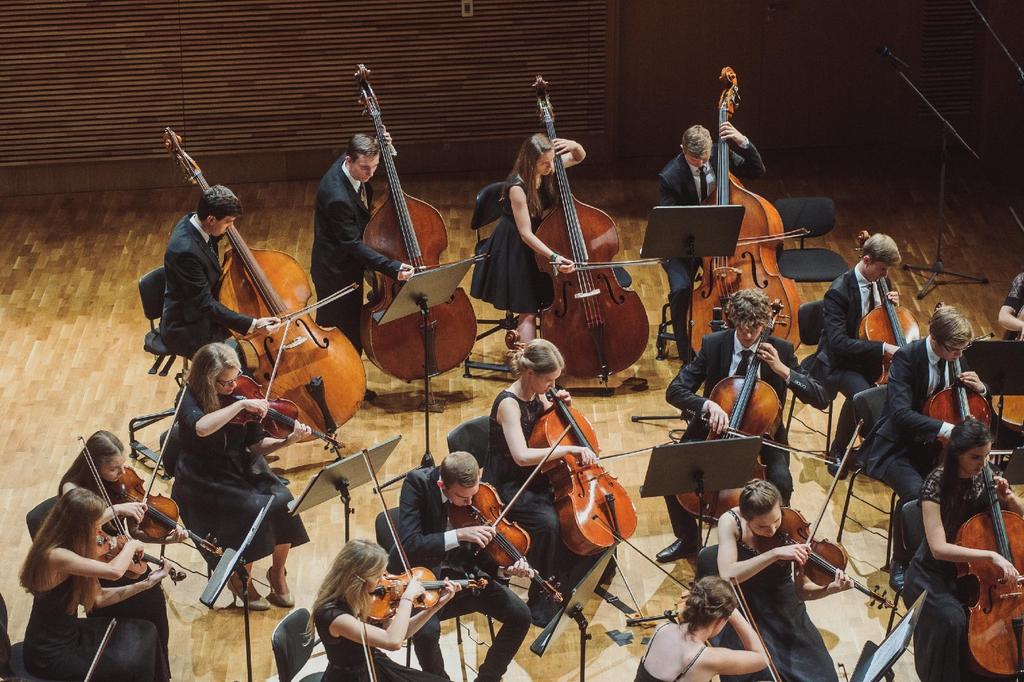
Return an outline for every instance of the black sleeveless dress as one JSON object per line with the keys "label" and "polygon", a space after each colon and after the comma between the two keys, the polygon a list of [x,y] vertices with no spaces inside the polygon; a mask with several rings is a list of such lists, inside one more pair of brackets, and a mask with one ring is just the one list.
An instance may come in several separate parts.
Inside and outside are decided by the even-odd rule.
{"label": "black sleeveless dress", "polygon": [[[24,658],[26,669],[33,675],[50,680],[71,680],[84,678],[97,652],[111,618],[99,617],[79,618],[76,614],[68,614],[67,609],[71,596],[72,584],[69,578],[47,592],[35,595],[28,625],[25,633]],[[99,661],[94,678],[106,682],[164,682],[170,679],[166,658],[160,649],[156,627],[151,622],[129,618],[119,619],[108,644]]]}
{"label": "black sleeveless dress", "polygon": [[[502,216],[490,237],[482,242],[477,250],[477,255],[488,255],[485,259],[475,264],[471,287],[471,295],[492,304],[497,309],[520,313],[535,313],[551,304],[553,296],[550,278],[538,269],[534,252],[522,239],[517,229],[507,191],[513,186],[525,187],[522,179],[516,176],[506,183],[502,196]],[[536,232],[542,219],[542,215],[531,215],[531,229]],[[552,202],[541,187],[541,200],[545,211]]]}
{"label": "black sleeveless dress", "polygon": [[[819,631],[808,616],[805,604],[796,593],[793,564],[788,562],[776,562],[742,583],[743,592],[763,637],[765,645],[782,678],[788,680],[813,680],[817,682],[838,682],[836,668]],[[713,645],[742,650],[741,642],[733,629],[727,625],[720,635],[710,641]],[[771,678],[767,668],[759,673],[742,676],[721,676],[722,682],[750,682]],[[738,560],[743,561],[754,557],[759,553],[738,540]],[[738,526],[742,527],[738,516],[731,510]]]}

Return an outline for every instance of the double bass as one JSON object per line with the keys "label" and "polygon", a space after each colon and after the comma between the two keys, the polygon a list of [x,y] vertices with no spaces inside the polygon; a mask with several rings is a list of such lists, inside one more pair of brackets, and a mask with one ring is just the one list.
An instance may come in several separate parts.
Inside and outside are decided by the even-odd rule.
{"label": "double bass", "polygon": [[[877,291],[881,304],[860,319],[859,336],[863,339],[887,343],[902,348],[909,342],[920,339],[920,329],[916,318],[909,309],[895,304],[888,297],[890,290],[885,277],[877,281]],[[882,385],[888,383],[888,369],[891,362],[891,356],[883,356],[882,374],[876,383]],[[856,237],[861,248],[871,235],[866,231],[861,231]]]}
{"label": "double bass", "polygon": [[[637,513],[631,499],[621,484],[599,463],[584,464],[578,455],[572,454],[544,464],[542,470],[548,477],[554,491],[554,505],[558,515],[562,540],[571,551],[584,556],[596,554],[614,545],[619,537],[628,539],[636,531]],[[564,430],[569,426],[569,432],[562,441],[563,445],[586,446],[598,454],[599,446],[593,427],[579,411],[568,405],[551,390],[546,395],[553,407],[537,421],[528,441],[529,446],[535,448],[552,448],[558,441]]]}
{"label": "double bass", "polygon": [[[717,319],[715,309],[724,310],[730,296],[743,289],[756,289],[767,295],[770,300],[778,300],[782,302],[781,330],[776,330],[776,335],[790,342],[796,350],[800,344],[799,331],[795,321],[800,299],[793,281],[781,275],[778,266],[776,249],[785,232],[780,215],[773,205],[762,197],[745,189],[730,171],[730,150],[727,141],[719,139],[717,143],[716,189],[705,201],[705,205],[742,205],[745,209],[736,252],[730,257],[707,257],[702,260],[702,277],[699,288],[694,288],[691,309],[690,343],[693,348],[699,348],[702,337],[712,330],[712,321]],[[740,100],[737,76],[731,67],[726,66],[721,70],[720,80],[727,86],[720,96],[718,108],[718,126],[730,120]]]}
{"label": "double bass", "polygon": [[[346,336],[336,328],[321,328],[307,313],[295,316],[290,325],[283,325],[260,340],[255,348],[258,362],[252,374],[262,382],[273,382],[274,392],[298,405],[300,420],[330,434],[352,417],[360,407],[366,389],[366,377],[360,356]],[[220,301],[229,308],[255,318],[271,316],[278,317],[304,308],[312,295],[312,290],[306,273],[294,258],[278,250],[251,250],[236,228],[232,225],[225,233],[232,249],[224,257],[221,280],[215,293]],[[209,185],[198,165],[180,145],[181,138],[167,127],[163,134],[164,145],[178,163],[189,182],[207,191]]]}
{"label": "double bass", "polygon": [[[628,369],[641,357],[648,344],[649,326],[645,307],[636,292],[619,284],[612,267],[588,267],[588,263],[609,263],[620,248],[614,222],[607,214],[574,198],[562,160],[557,153],[553,161],[558,197],[555,208],[543,219],[537,230],[537,236],[554,251],[571,259],[577,266],[577,272],[568,275],[552,268],[548,260],[539,254],[535,254],[539,268],[552,278],[554,296],[552,304],[541,312],[541,335],[561,349],[565,358],[565,374],[575,377],[597,377],[606,382],[610,374]],[[547,91],[548,84],[539,75],[534,83],[540,114],[548,138],[555,139],[554,115]]]}
{"label": "double bass", "polygon": [[[403,284],[375,271],[369,301],[362,308],[360,331],[364,349],[368,358],[385,373],[406,381],[423,378],[425,364],[423,334],[427,333],[424,325],[432,327],[442,335],[444,342],[435,344],[429,375],[439,374],[459,366],[469,356],[476,338],[476,321],[472,306],[464,290],[458,287],[450,300],[430,308],[426,315],[410,315],[382,325],[377,321],[394,299]],[[388,201],[374,213],[364,231],[363,242],[387,257],[411,264],[417,272],[438,264],[449,242],[441,214],[430,204],[406,194],[402,189],[391,149],[384,149],[381,157],[388,183]],[[367,113],[371,116],[378,141],[385,139],[385,130],[378,101],[368,80],[370,70],[360,63],[355,75]]]}

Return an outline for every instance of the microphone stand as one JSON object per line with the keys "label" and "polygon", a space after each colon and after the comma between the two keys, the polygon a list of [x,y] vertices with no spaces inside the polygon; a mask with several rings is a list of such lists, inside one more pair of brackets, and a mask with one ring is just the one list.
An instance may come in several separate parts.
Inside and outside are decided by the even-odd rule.
{"label": "microphone stand", "polygon": [[993,29],[984,15],[973,0],[968,0],[975,12],[1000,48],[1013,66],[1017,73],[1017,84],[1024,89],[1024,70],[1011,54],[1008,49]]}
{"label": "microphone stand", "polygon": [[[981,160],[979,155],[960,135],[952,125],[906,75],[900,67],[903,62],[888,49],[880,54],[887,58],[902,80],[930,110],[942,124],[938,205],[937,247],[934,261],[929,265],[920,265],[904,264],[902,269],[923,273],[929,273],[928,279],[915,295],[918,300],[923,299],[932,289],[942,285],[978,283],[986,285],[989,281],[987,277],[979,277],[945,269],[942,252],[943,248],[943,232],[945,225],[945,194],[947,151],[947,138],[950,133],[975,159]],[[947,275],[955,279],[941,280],[942,275]]]}

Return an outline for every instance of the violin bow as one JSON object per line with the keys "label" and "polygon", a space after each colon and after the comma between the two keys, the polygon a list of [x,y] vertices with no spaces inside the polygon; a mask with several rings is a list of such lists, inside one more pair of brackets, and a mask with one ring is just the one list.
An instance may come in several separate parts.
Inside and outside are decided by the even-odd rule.
{"label": "violin bow", "polygon": [[101,640],[96,653],[93,658],[83,682],[91,682],[93,676],[95,672],[101,657],[109,643],[114,630],[117,624],[117,618],[112,618]]}
{"label": "violin bow", "polygon": [[783,682],[782,678],[775,665],[772,657],[765,643],[747,602],[739,582],[735,577],[730,578],[730,584],[736,597],[741,609],[741,613],[751,625],[761,644],[768,660],[768,667],[773,680],[776,682]]}
{"label": "violin bow", "polygon": [[848,442],[825,499],[813,525],[812,525],[809,538],[814,539],[825,514],[827,507],[838,484],[840,477],[845,469],[852,452],[853,445],[857,436],[864,424],[864,420],[860,418]]}
{"label": "violin bow", "polygon": [[362,627],[360,629],[361,643],[363,647],[364,656],[367,664],[367,667],[371,682],[376,682],[378,681],[376,670],[368,640],[366,629],[367,627],[365,622],[360,621]]}
{"label": "violin bow", "polygon": [[280,315],[279,318],[282,322],[287,322],[312,312],[323,306],[351,293],[356,290],[357,284],[351,284],[311,304],[292,312]]}
{"label": "violin bow", "polygon": [[362,449],[361,454],[369,474],[374,484],[374,489],[377,494],[382,507],[387,525],[402,563],[404,571],[411,577],[411,570],[408,558],[396,530],[378,481],[377,476],[370,462],[367,449]]}
{"label": "violin bow", "polygon": [[127,525],[117,514],[113,504],[100,475],[84,438],[79,436],[82,447],[80,455],[85,459],[88,468],[94,479],[99,494],[108,507],[112,515],[112,523],[118,534],[130,537],[128,532]]}
{"label": "violin bow", "polygon": [[[146,489],[144,502],[150,495],[155,482],[156,476],[162,464],[162,460],[167,441],[169,440],[169,431],[168,437],[161,443],[156,461],[150,474],[150,479]],[[172,417],[171,425],[172,429],[176,422],[185,393],[188,387],[183,385],[179,394]]]}

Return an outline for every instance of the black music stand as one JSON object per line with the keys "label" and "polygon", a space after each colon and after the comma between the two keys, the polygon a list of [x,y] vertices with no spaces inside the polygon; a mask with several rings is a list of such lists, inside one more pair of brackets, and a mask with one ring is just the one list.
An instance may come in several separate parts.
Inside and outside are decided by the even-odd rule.
{"label": "black music stand", "polygon": [[924,590],[900,622],[879,646],[870,641],[866,642],[849,682],[878,682],[883,679],[894,680],[892,668],[909,646],[914,631],[921,614],[921,609],[928,592]]}
{"label": "black music stand", "polygon": [[1002,475],[1007,480],[1010,485],[1019,485],[1024,484],[1024,447],[1013,449],[1008,463]]}
{"label": "black music stand", "polygon": [[288,503],[289,514],[295,516],[324,502],[340,497],[344,506],[344,537],[346,544],[350,537],[350,516],[355,512],[351,505],[351,491],[356,488],[369,482],[371,477],[363,460],[364,452],[375,472],[379,472],[401,439],[400,435],[372,447],[348,456],[325,466],[314,475],[298,498]]}
{"label": "black music stand", "polygon": [[586,652],[586,643],[592,636],[587,632],[589,623],[583,612],[587,604],[597,596],[596,591],[615,550],[616,544],[604,551],[595,564],[591,567],[573,590],[558,613],[547,625],[530,647],[531,651],[538,656],[543,656],[549,644],[556,639],[567,626],[569,620],[575,621],[578,627],[580,636],[580,650],[579,681],[585,682]]}
{"label": "black music stand", "polygon": [[[736,249],[745,207],[738,205],[656,206],[651,209],[640,254],[644,258],[677,258],[727,257],[733,255]],[[687,341],[685,349],[679,349],[680,359],[687,363],[692,359],[689,338],[692,321],[691,313],[694,282],[690,283],[691,305],[687,307],[687,320],[678,322],[685,325]],[[630,417],[632,422],[679,419],[679,415],[639,415]],[[702,277],[709,277],[710,273],[704,273]]]}
{"label": "black music stand", "polygon": [[1005,395],[1024,395],[1024,343],[1017,341],[1007,341],[997,340],[977,342],[964,351],[964,355],[971,370],[975,371],[988,387],[992,396],[999,396],[996,406],[998,417],[995,427],[994,439],[999,442]]}
{"label": "black music stand", "polygon": [[248,592],[249,574],[246,568],[245,551],[251,543],[267,514],[273,502],[273,498],[269,497],[268,501],[258,513],[248,533],[237,550],[225,547],[224,553],[217,565],[199,599],[201,603],[212,609],[216,601],[233,573],[238,575],[242,583],[243,614],[246,652],[247,680],[252,682],[252,659]]}
{"label": "black music stand", "polygon": [[476,259],[472,258],[415,273],[401,288],[389,307],[373,317],[381,325],[419,312],[422,320],[421,328],[423,339],[424,361],[424,401],[423,405],[424,419],[425,450],[420,466],[433,466],[434,462],[430,449],[430,413],[432,409],[439,412],[444,408],[433,405],[430,387],[430,378],[437,373],[435,347],[436,335],[435,322],[428,322],[428,314],[431,307],[450,301],[459,285]]}
{"label": "black music stand", "polygon": [[[701,500],[704,492],[734,488],[740,488],[749,481],[762,445],[761,439],[757,437],[740,437],[715,440],[686,442],[660,446],[653,448],[644,482],[640,489],[640,497],[659,497],[695,492]],[[698,533],[704,542],[703,526],[705,519],[705,510],[701,508],[701,513],[697,515]]]}

